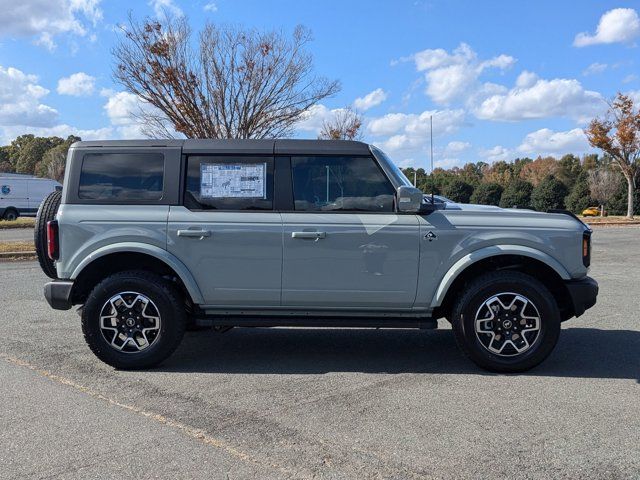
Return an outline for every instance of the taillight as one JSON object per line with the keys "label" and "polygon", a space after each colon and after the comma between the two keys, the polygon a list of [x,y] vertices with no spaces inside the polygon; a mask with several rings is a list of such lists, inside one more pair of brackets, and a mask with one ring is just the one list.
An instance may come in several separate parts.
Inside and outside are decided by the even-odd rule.
{"label": "taillight", "polygon": [[48,257],[52,260],[59,260],[59,229],[57,221],[54,220],[47,223],[47,249]]}
{"label": "taillight", "polygon": [[583,262],[584,266],[588,267],[590,266],[591,248],[591,231],[588,231],[583,234],[582,245],[582,252]]}

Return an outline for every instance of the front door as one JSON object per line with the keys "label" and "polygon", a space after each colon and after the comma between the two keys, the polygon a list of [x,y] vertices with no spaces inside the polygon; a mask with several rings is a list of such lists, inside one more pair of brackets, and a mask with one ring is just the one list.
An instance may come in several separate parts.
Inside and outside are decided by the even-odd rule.
{"label": "front door", "polygon": [[282,305],[315,309],[353,308],[410,309],[415,301],[419,259],[419,228],[417,215],[399,215],[395,211],[395,190],[372,157],[358,157],[319,156],[315,157],[291,157],[294,204],[294,211],[282,214],[284,229],[283,246]]}
{"label": "front door", "polygon": [[189,156],[187,160],[186,182],[183,205],[170,208],[168,228],[168,250],[179,258],[193,274],[207,304],[218,307],[252,307],[280,305],[282,260],[282,227],[281,214],[273,210],[273,158],[262,156],[249,157],[217,156]]}

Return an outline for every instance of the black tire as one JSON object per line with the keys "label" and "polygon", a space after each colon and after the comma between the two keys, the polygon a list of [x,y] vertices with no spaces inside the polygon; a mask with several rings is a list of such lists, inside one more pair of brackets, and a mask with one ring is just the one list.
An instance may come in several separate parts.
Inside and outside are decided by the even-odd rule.
{"label": "black tire", "polygon": [[[520,372],[528,370],[538,365],[548,357],[556,345],[560,332],[560,313],[554,297],[543,284],[531,276],[516,271],[500,271],[485,274],[473,281],[454,305],[452,317],[452,325],[456,341],[463,353],[482,368],[496,372]],[[518,353],[513,343],[507,341],[519,334],[519,341],[523,342],[523,331],[504,330],[504,323],[495,320],[483,325],[483,328],[502,328],[502,330],[493,334],[480,332],[476,333],[476,315],[483,319],[493,314],[481,314],[481,308],[489,309],[484,303],[496,295],[503,295],[506,299],[510,293],[521,295],[530,301],[529,306],[523,307],[522,312],[533,307],[537,310],[539,321],[539,332],[527,333],[529,340],[527,349],[521,348],[523,353]],[[493,345],[493,340],[501,338],[504,345],[502,354],[493,353],[483,342]],[[509,310],[504,310],[503,317],[509,325],[520,326],[515,322],[509,323],[509,314],[522,323],[522,318]],[[514,300],[515,311],[520,310]]]}
{"label": "black tire", "polygon": [[3,218],[3,220],[8,221],[13,221],[17,220],[18,216],[18,212],[16,209],[12,208],[7,208],[4,213]]}
{"label": "black tire", "polygon": [[[85,339],[93,353],[102,361],[118,369],[129,370],[150,368],[160,363],[170,356],[179,345],[185,332],[186,318],[183,299],[171,284],[155,274],[141,271],[129,271],[114,274],[106,278],[92,290],[82,309],[82,328]],[[160,320],[160,324],[157,336],[144,350],[132,352],[121,351],[109,343],[100,327],[100,316],[106,303],[112,298],[122,292],[134,292],[146,296],[157,310]]]}
{"label": "black tire", "polygon": [[35,249],[40,266],[42,270],[49,278],[56,279],[57,275],[55,266],[55,262],[48,257],[47,246],[47,222],[54,220],[61,202],[61,191],[55,191],[46,196],[40,206],[37,213],[34,230],[34,241]]}

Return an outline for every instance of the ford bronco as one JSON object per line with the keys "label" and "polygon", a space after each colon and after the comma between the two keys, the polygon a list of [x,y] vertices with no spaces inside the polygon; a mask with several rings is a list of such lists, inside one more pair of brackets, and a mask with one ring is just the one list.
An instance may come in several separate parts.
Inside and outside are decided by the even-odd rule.
{"label": "ford bronco", "polygon": [[52,308],[66,310],[78,304],[84,338],[97,357],[118,369],[133,369],[153,367],[173,353],[189,326],[217,328],[289,326],[312,327],[436,328],[441,317],[449,321],[460,349],[479,366],[493,371],[514,372],[531,369],[550,354],[559,338],[561,322],[581,315],[596,302],[598,284],[588,276],[591,247],[591,229],[568,212],[547,213],[436,201],[416,188],[381,150],[361,142],[314,140],[147,140],[131,141],[77,142],[69,150],[64,189],[50,194],[39,210],[35,234],[36,248],[43,271],[54,280],[45,285],[45,296]]}

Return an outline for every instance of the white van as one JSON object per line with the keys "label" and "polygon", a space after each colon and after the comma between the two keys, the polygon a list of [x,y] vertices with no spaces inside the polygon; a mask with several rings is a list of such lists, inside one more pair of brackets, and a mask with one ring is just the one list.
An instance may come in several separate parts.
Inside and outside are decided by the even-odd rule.
{"label": "white van", "polygon": [[35,216],[40,205],[44,198],[53,191],[62,189],[62,185],[54,180],[36,177],[28,175],[0,173],[0,219],[9,220],[14,220],[20,216]]}

